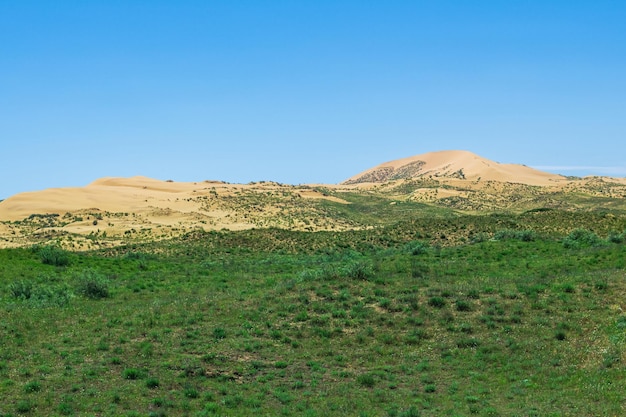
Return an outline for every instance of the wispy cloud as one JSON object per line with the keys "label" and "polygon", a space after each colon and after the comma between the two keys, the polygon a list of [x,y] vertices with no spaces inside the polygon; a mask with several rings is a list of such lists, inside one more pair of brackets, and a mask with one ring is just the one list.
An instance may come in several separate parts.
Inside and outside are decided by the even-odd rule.
{"label": "wispy cloud", "polygon": [[621,176],[626,176],[626,166],[615,166],[611,167],[603,166],[535,166],[533,167],[540,170],[558,172],[575,172],[584,175],[598,175]]}

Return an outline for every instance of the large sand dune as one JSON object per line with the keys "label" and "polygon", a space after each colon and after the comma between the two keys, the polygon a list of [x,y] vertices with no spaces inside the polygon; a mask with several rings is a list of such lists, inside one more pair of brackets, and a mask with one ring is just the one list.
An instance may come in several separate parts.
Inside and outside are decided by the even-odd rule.
{"label": "large sand dune", "polygon": [[384,163],[358,174],[346,180],[342,184],[379,183],[402,179],[433,178],[441,179],[446,178],[473,181],[479,180],[518,183],[530,185],[545,186],[553,185],[557,182],[566,180],[563,176],[544,172],[523,165],[511,164],[503,164],[486,159],[467,151],[454,150],[433,152]]}

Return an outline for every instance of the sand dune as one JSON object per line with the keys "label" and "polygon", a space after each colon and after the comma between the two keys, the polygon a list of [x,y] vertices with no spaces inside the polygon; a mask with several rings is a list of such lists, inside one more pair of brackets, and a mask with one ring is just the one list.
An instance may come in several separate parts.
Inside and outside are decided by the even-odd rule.
{"label": "sand dune", "polygon": [[142,212],[151,211],[156,207],[185,212],[195,211],[197,204],[189,204],[184,198],[206,193],[208,189],[213,189],[217,186],[226,189],[230,186],[222,183],[208,182],[192,183],[163,181],[144,177],[118,178],[111,178],[107,177],[95,181],[84,187],[56,188],[33,192],[20,193],[7,199],[0,204],[0,220],[4,221],[9,220],[13,221],[23,219],[34,213],[61,214],[78,210],[96,210],[112,212]]}
{"label": "sand dune", "polygon": [[[275,227],[296,230],[345,230],[371,226],[354,223],[349,216],[343,218],[316,200],[326,200],[330,203],[347,204],[354,192],[377,195],[392,201],[418,201],[466,212],[502,209],[523,210],[538,207],[563,207],[567,193],[612,199],[618,202],[626,198],[626,178],[590,177],[575,179],[544,172],[522,165],[496,163],[467,151],[439,151],[388,162],[365,171],[338,185],[321,184],[294,186],[265,181],[247,184],[231,184],[218,181],[183,182],[165,181],[140,176],[128,178],[107,177],[96,180],[84,187],[58,188],[18,194],[0,202],[0,247],[21,246],[44,241],[59,242],[67,247],[82,250],[96,247],[101,244],[111,245],[166,238],[180,235],[192,230],[239,230],[260,227]],[[407,183],[406,179],[420,179],[419,183]]]}
{"label": "sand dune", "polygon": [[271,182],[243,184],[232,184],[216,181],[186,182],[162,181],[145,177],[117,178],[107,177],[95,181],[84,187],[56,188],[17,194],[0,203],[0,247],[26,244],[30,241],[53,239],[57,236],[65,236],[64,244],[81,249],[91,246],[91,241],[78,242],[67,238],[67,233],[85,236],[106,236],[109,244],[115,244],[111,239],[120,238],[118,243],[133,240],[148,240],[175,236],[194,229],[213,230],[239,230],[260,227],[284,227],[299,230],[334,230],[349,227],[340,220],[331,219],[327,214],[317,211],[315,204],[309,201],[322,199],[344,204],[348,202],[335,196],[328,195],[308,186],[288,186]]}
{"label": "sand dune", "polygon": [[547,186],[566,179],[562,176],[541,171],[523,165],[509,164],[501,164],[481,157],[468,151],[445,151],[433,152],[384,163],[358,174],[346,180],[342,184],[379,183],[401,179],[432,178],[441,179],[446,178],[473,181],[479,180],[520,183],[530,185]]}

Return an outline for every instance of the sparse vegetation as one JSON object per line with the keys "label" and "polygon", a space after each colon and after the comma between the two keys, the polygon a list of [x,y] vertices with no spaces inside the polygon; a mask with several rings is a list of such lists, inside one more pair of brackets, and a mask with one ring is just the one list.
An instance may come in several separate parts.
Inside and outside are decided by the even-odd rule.
{"label": "sparse vegetation", "polygon": [[[549,210],[475,216],[455,214],[445,210],[426,217],[411,210],[399,217],[401,207],[354,195],[352,208],[340,207],[343,216],[356,223],[386,213],[397,221],[362,230],[306,232],[268,228],[235,232],[188,231],[177,238],[71,253],[54,246],[0,250],[0,415],[310,415],[386,415],[407,416],[472,415],[621,415],[623,406],[626,315],[621,312],[626,284],[623,278],[626,254],[623,236],[626,220],[621,213]],[[43,252],[51,260],[67,257],[68,262],[44,262]]]}

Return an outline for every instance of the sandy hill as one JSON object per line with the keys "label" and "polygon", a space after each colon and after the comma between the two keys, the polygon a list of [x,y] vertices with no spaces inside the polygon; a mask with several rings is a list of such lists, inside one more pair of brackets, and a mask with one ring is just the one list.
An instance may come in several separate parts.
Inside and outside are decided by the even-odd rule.
{"label": "sandy hill", "polygon": [[312,186],[292,186],[266,181],[247,184],[231,184],[218,181],[184,182],[164,181],[139,176],[130,178],[101,178],[83,187],[55,188],[32,192],[20,193],[0,202],[0,246],[17,246],[34,241],[55,239],[59,237],[80,236],[120,238],[119,242],[132,240],[147,240],[171,237],[194,229],[213,230],[229,229],[236,230],[263,227],[279,227],[297,230],[338,230],[352,228],[346,221],[333,218],[319,206],[318,201],[323,200],[346,205],[344,200],[324,193]]}
{"label": "sandy hill", "polygon": [[[165,181],[145,177],[119,178],[101,178],[83,187],[57,188],[18,194],[0,202],[0,246],[20,246],[51,241],[78,250],[174,237],[195,230],[235,230],[270,227],[305,231],[365,229],[401,220],[407,208],[422,213],[424,205],[464,213],[488,213],[496,211],[521,212],[537,208],[626,210],[626,178],[589,177],[578,179],[543,172],[521,165],[496,163],[467,151],[440,151],[384,163],[355,176],[338,185],[323,184],[295,186],[265,181],[246,184],[231,184],[218,181],[185,182]],[[371,216],[372,206],[380,216]]]}
{"label": "sandy hill", "polygon": [[486,159],[468,151],[451,150],[428,153],[384,163],[358,174],[341,183],[345,185],[368,183],[382,183],[390,181],[405,179],[431,178],[438,179],[455,179],[473,181],[479,180],[504,182],[543,186],[552,185],[556,182],[565,180],[564,176],[543,172],[523,165],[511,164],[503,164]]}

